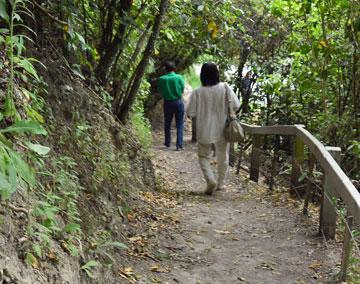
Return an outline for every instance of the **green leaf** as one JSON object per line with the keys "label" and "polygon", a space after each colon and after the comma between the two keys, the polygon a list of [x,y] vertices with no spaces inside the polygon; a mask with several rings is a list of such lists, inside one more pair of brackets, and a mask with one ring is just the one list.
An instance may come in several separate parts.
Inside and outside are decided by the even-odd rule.
{"label": "green leaf", "polygon": [[8,199],[10,197],[11,193],[9,189],[11,187],[9,182],[7,178],[4,174],[0,172],[0,194],[1,198],[6,199]]}
{"label": "green leaf", "polygon": [[23,68],[24,69],[30,74],[38,81],[40,81],[40,79],[38,75],[36,70],[30,61],[24,58],[24,59],[19,60],[18,65],[18,66]]}
{"label": "green leaf", "polygon": [[79,255],[79,253],[78,249],[74,244],[67,242],[66,244],[67,248],[69,251],[71,255],[71,256],[75,257]]}
{"label": "green leaf", "polygon": [[[0,33],[4,34],[8,34],[9,33],[9,29],[1,28],[0,29]],[[0,1],[1,1],[2,0],[0,0]]]}
{"label": "green leaf", "polygon": [[69,223],[71,224],[67,224],[63,229],[64,232],[70,233],[74,233],[81,230],[81,228],[79,224],[73,223]]}
{"label": "green leaf", "polygon": [[111,242],[105,245],[107,246],[111,246],[115,247],[119,249],[128,249],[128,248],[124,243],[118,242]]}
{"label": "green leaf", "polygon": [[90,260],[90,261],[83,265],[81,268],[85,270],[86,269],[92,268],[98,266],[99,264],[99,262],[94,260]]}
{"label": "green leaf", "polygon": [[14,193],[16,190],[18,183],[16,173],[16,171],[15,167],[11,164],[9,164],[8,168],[8,172],[10,184],[10,189],[9,187],[10,194]]}
{"label": "green leaf", "polygon": [[307,173],[303,173],[298,179],[298,182],[300,182],[304,181],[307,176]]}
{"label": "green leaf", "polygon": [[42,251],[40,246],[38,245],[40,244],[33,244],[33,249],[36,255],[40,258],[42,257]]}
{"label": "green leaf", "polygon": [[90,278],[93,278],[93,274],[91,273],[91,269],[99,265],[99,262],[98,262],[94,260],[90,260],[90,261],[86,263],[86,264],[81,267],[81,269],[83,269],[87,274]]}
{"label": "green leaf", "polygon": [[[45,123],[45,121],[42,115],[35,110],[30,107],[25,107],[27,115],[28,115],[28,117],[32,118],[32,119],[41,123]],[[30,92],[29,93],[30,95]]]}
{"label": "green leaf", "polygon": [[38,266],[38,261],[36,257],[32,254],[31,253],[27,253],[26,256],[25,262],[30,266],[34,267],[34,268]]}
{"label": "green leaf", "polygon": [[6,4],[7,0],[0,0],[0,17],[4,19],[8,24],[9,22],[9,15],[7,13]]}
{"label": "green leaf", "polygon": [[35,175],[33,169],[14,151],[8,148],[8,152],[11,162],[16,170],[16,171],[21,178],[27,183],[32,186],[36,185],[35,184]]}
{"label": "green leaf", "polygon": [[45,129],[37,122],[33,120],[23,120],[16,122],[12,125],[4,129],[1,129],[0,132],[1,133],[15,132],[16,133],[23,133],[27,132],[29,133],[43,135],[47,135],[47,133]]}
{"label": "green leaf", "polygon": [[43,156],[48,154],[50,150],[50,148],[39,144],[34,144],[30,142],[27,142],[26,144],[28,147],[30,149],[39,155],[41,155]]}

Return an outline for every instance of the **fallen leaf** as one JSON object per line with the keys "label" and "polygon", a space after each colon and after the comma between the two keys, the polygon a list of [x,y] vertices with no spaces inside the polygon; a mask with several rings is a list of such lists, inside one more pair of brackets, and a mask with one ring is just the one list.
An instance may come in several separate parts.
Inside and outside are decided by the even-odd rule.
{"label": "fallen leaf", "polygon": [[127,218],[129,222],[134,222],[134,220],[135,220],[133,215],[129,214],[127,214]]}
{"label": "fallen leaf", "polygon": [[127,268],[121,269],[119,271],[119,275],[124,278],[128,280],[131,284],[136,284],[139,276],[135,276],[135,274],[133,270],[133,268],[129,267],[125,267]]}
{"label": "fallen leaf", "polygon": [[230,232],[228,231],[219,230],[215,229],[214,231],[219,234],[224,235],[230,234]]}
{"label": "fallen leaf", "polygon": [[143,240],[142,239],[142,237],[140,236],[133,236],[135,237],[131,237],[130,236],[129,241],[133,243],[139,241]]}
{"label": "fallen leaf", "polygon": [[320,270],[318,269],[322,267],[322,262],[318,261],[316,261],[309,265],[309,268],[315,270],[315,271]]}
{"label": "fallen leaf", "polygon": [[130,267],[126,267],[123,271],[123,273],[128,274],[126,275],[130,275],[134,274],[133,268]]}
{"label": "fallen leaf", "polygon": [[150,271],[160,273],[166,273],[170,272],[170,269],[166,267],[161,267],[157,265],[155,265],[151,267],[150,270]]}

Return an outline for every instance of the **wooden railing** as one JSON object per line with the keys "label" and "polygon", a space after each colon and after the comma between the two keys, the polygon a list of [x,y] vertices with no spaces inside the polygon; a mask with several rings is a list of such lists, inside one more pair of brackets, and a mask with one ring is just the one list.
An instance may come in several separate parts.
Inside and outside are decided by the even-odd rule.
{"label": "wooden railing", "polygon": [[[337,214],[333,203],[334,199],[341,198],[346,207],[347,217],[348,222],[345,231],[342,264],[340,275],[340,279],[345,279],[347,266],[350,242],[351,228],[353,221],[360,223],[360,194],[347,176],[342,170],[339,165],[340,155],[341,149],[337,147],[326,147],[301,125],[283,126],[255,126],[242,123],[245,133],[252,136],[252,150],[250,158],[250,179],[257,182],[259,177],[260,165],[262,150],[261,152],[262,139],[264,135],[269,135],[292,136],[294,140],[292,164],[291,183],[293,187],[298,186],[301,173],[301,169],[300,165],[305,161],[305,145],[309,148],[308,165],[308,172],[311,177],[314,165],[316,159],[321,166],[324,173],[324,186],[322,190],[322,194],[319,221],[319,231],[329,238],[334,238],[335,234]],[[309,201],[311,188],[310,183],[306,190],[303,212],[307,214],[307,208]]]}

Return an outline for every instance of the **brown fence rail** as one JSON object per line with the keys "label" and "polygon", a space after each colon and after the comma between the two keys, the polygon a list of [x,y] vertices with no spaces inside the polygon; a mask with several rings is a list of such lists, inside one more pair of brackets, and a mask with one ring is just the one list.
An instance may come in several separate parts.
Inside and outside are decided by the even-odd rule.
{"label": "brown fence rail", "polygon": [[[324,174],[324,186],[322,190],[322,194],[319,221],[319,231],[326,237],[331,238],[335,237],[337,214],[333,200],[341,198],[346,207],[347,216],[346,220],[351,220],[346,228],[351,228],[353,222],[360,223],[360,194],[339,165],[341,149],[337,147],[326,147],[301,125],[256,126],[242,123],[245,133],[251,135],[252,139],[252,151],[250,157],[250,179],[257,182],[259,177],[262,153],[261,148],[262,142],[264,135],[273,135],[290,136],[294,138],[293,149],[291,183],[295,189],[299,184],[299,179],[301,175],[301,165],[305,159],[305,144],[309,150],[308,162],[309,172],[311,176],[313,171],[315,160],[319,163],[323,170]],[[350,243],[349,232],[347,232],[344,242],[342,264],[340,274],[343,281],[346,277],[346,272]],[[307,214],[307,209],[310,193],[310,186],[307,187],[305,198],[303,212]]]}

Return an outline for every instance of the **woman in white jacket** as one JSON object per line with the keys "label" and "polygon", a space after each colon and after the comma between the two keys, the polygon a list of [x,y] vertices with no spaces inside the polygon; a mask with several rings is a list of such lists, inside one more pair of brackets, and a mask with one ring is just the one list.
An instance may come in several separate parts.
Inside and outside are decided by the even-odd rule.
{"label": "woman in white jacket", "polygon": [[[204,63],[201,69],[200,78],[202,86],[192,92],[187,108],[187,114],[192,117],[196,117],[196,130],[198,145],[198,153],[199,163],[207,183],[205,194],[211,195],[215,189],[219,190],[223,190],[228,167],[229,153],[229,145],[224,138],[224,130],[227,117],[228,108],[228,104],[226,100],[226,92],[232,101],[232,105],[235,111],[241,106],[238,99],[230,87],[225,83],[220,82],[219,77],[219,72],[217,67],[213,62]],[[211,145],[215,144],[218,169],[217,180],[210,164],[211,161]]]}

